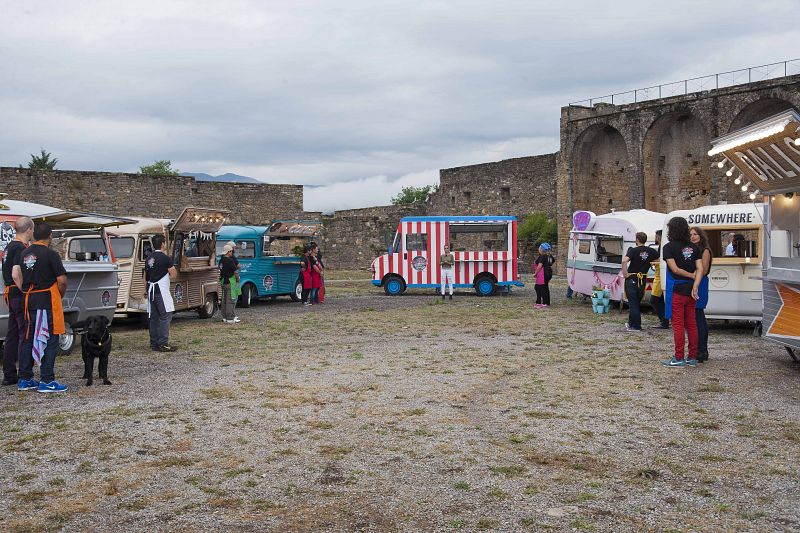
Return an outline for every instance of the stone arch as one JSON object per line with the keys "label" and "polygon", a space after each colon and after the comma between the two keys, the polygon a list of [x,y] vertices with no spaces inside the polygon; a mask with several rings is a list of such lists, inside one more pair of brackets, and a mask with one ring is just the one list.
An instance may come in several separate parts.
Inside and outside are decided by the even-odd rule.
{"label": "stone arch", "polygon": [[712,174],[710,166],[711,160],[707,155],[710,139],[707,129],[700,119],[689,111],[685,110],[666,113],[655,120],[645,134],[643,148],[645,208],[654,211],[666,213],[675,210],[707,205],[712,198]]}
{"label": "stone arch", "polygon": [[769,97],[754,101],[744,107],[734,118],[728,130],[730,132],[754,123],[786,110],[794,107],[792,103],[781,98],[773,97]]}
{"label": "stone arch", "polygon": [[574,209],[588,209],[600,214],[608,212],[613,208],[620,210],[630,209],[630,192],[631,184],[626,172],[629,159],[627,145],[621,133],[615,128],[607,124],[598,124],[589,127],[577,137],[572,154],[572,179],[573,205]]}

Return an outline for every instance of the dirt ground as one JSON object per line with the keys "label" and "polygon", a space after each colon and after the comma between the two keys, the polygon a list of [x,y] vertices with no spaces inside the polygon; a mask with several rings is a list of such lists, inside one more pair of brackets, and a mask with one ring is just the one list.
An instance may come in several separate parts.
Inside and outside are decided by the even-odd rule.
{"label": "dirt ground", "polygon": [[239,326],[180,314],[173,322],[172,341],[181,348],[176,354],[151,353],[145,331],[115,322],[109,385],[83,386],[80,354],[59,358],[55,371],[71,388],[65,395],[42,395],[3,387],[0,397],[0,531],[527,531],[797,531],[800,527],[800,370],[780,347],[753,336],[749,325],[712,323],[709,362],[695,369],[669,369],[658,364],[670,355],[671,333],[662,331],[624,332],[625,314],[594,315],[588,303],[564,299],[564,280],[555,280],[553,308],[534,311],[531,287],[486,299],[461,291],[452,302],[442,302],[428,290],[391,298],[351,273],[330,284],[326,304],[308,309],[282,298],[239,310]]}

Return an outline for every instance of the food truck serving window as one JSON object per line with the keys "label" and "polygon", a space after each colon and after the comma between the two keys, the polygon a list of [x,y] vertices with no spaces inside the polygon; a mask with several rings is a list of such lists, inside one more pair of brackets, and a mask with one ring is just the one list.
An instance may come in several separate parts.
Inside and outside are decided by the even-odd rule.
{"label": "food truck serving window", "polygon": [[427,251],[427,234],[406,234],[406,251]]}
{"label": "food truck serving window", "polygon": [[451,250],[456,251],[469,251],[473,250],[488,251],[504,251],[508,250],[508,224],[449,224]]}
{"label": "food truck serving window", "polygon": [[130,258],[133,256],[135,243],[135,239],[131,237],[112,237],[110,239],[111,246],[114,253],[115,257],[122,259]]}
{"label": "food truck serving window", "polygon": [[623,250],[622,251],[623,242],[622,238],[616,237],[598,237],[597,252],[597,261],[621,264],[622,260]]}
{"label": "food truck serving window", "polygon": [[69,240],[69,244],[68,255],[69,259],[82,261],[89,260],[100,260],[101,256],[106,253],[106,249],[104,241],[100,238],[96,237],[92,237],[82,238],[76,237]]}
{"label": "food truck serving window", "polygon": [[[255,257],[255,241],[234,241],[236,246],[234,254],[237,258],[244,259],[251,259]],[[216,255],[220,256],[224,254],[224,248],[229,241],[216,241]]]}
{"label": "food truck serving window", "polygon": [[780,194],[773,197],[770,204],[770,256],[771,268],[800,269],[800,197],[796,194],[786,195]]}
{"label": "food truck serving window", "polygon": [[715,258],[761,258],[761,242],[759,229],[755,227],[746,229],[738,228],[721,228],[715,227],[712,229],[708,228],[704,228],[707,235],[709,243],[712,253]]}

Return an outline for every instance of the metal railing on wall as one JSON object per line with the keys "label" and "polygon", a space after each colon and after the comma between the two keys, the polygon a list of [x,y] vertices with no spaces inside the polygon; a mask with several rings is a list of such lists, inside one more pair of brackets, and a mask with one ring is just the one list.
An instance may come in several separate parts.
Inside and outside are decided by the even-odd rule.
{"label": "metal railing on wall", "polygon": [[675,96],[686,95],[699,92],[788,76],[800,73],[800,58],[785,61],[714,74],[638,89],[583,100],[569,103],[568,106],[586,106],[591,107],[599,103],[606,103],[614,105],[622,105]]}

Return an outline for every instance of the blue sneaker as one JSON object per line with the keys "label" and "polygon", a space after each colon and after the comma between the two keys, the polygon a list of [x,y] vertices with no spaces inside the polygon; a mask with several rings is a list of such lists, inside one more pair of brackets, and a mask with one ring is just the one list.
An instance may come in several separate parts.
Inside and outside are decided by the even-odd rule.
{"label": "blue sneaker", "polygon": [[696,367],[697,365],[697,360],[695,359],[687,359],[686,362],[686,366],[692,367]]}
{"label": "blue sneaker", "polygon": [[18,386],[18,391],[36,390],[39,388],[40,382],[33,379],[29,380],[19,379],[17,384]]}
{"label": "blue sneaker", "polygon": [[669,367],[685,367],[686,363],[685,364],[684,360],[679,360],[673,357],[672,359],[668,360],[662,362],[662,365]]}
{"label": "blue sneaker", "polygon": [[60,384],[54,380],[48,383],[40,382],[37,390],[41,393],[54,392],[65,392],[69,387],[65,384]]}

